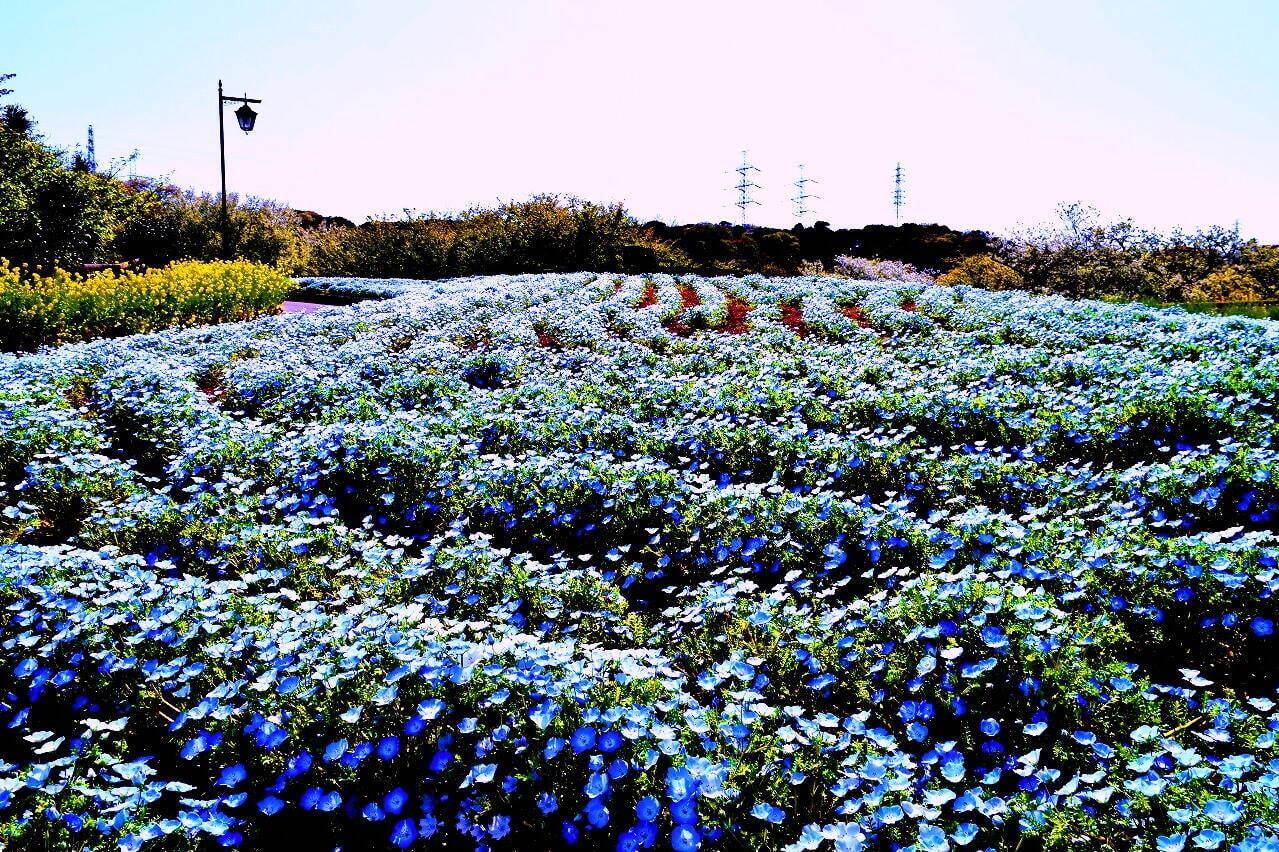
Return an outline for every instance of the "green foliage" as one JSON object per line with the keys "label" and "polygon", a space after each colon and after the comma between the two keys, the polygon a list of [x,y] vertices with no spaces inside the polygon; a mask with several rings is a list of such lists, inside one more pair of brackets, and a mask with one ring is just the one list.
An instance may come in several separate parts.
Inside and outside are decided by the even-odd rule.
{"label": "green foliage", "polygon": [[526,201],[506,203],[495,209],[474,208],[458,215],[412,217],[402,220],[373,220],[357,228],[325,229],[307,234],[309,257],[307,268],[311,274],[427,278],[480,274],[623,269],[623,248],[652,243],[655,257],[659,248],[669,257],[669,249],[640,235],[635,222],[620,205],[600,205],[572,198],[541,194]]}
{"label": "green foliage", "polygon": [[1210,302],[1238,302],[1257,301],[1263,298],[1261,285],[1256,278],[1238,266],[1228,266],[1213,272],[1202,279],[1189,285],[1184,289],[1183,294],[1188,300]]}
{"label": "green foliage", "polygon": [[[171,185],[134,183],[128,186],[137,198],[138,215],[129,221],[113,245],[118,255],[156,265],[184,259],[213,260],[223,257],[221,202],[217,194],[197,194]],[[272,201],[232,196],[228,200],[228,256],[273,266],[289,275],[302,271],[310,253],[298,213]]]}
{"label": "green foliage", "polygon": [[1018,289],[1024,286],[1024,280],[1016,271],[989,255],[974,255],[965,258],[951,270],[938,277],[937,284],[945,286],[969,286],[992,290]]}
{"label": "green foliage", "polygon": [[123,184],[107,176],[68,169],[58,154],[25,133],[19,133],[3,122],[0,126],[0,255],[16,262],[45,266],[72,265],[108,258],[111,244],[138,211],[134,197]]}

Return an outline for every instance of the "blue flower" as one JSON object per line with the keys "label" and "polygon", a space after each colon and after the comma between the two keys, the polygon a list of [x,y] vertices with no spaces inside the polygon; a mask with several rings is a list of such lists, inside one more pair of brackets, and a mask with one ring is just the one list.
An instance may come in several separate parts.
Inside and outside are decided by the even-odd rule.
{"label": "blue flower", "polygon": [[949,848],[946,832],[937,825],[924,824],[919,827],[919,848],[925,852],[946,852]]}
{"label": "blue flower", "polygon": [[383,796],[382,808],[387,814],[399,815],[409,800],[409,794],[401,787],[397,787]]}
{"label": "blue flower", "polygon": [[242,764],[235,764],[235,765],[224,768],[220,774],[215,786],[222,786],[233,788],[243,781],[247,778],[247,772],[245,768]]}
{"label": "blue flower", "polygon": [[418,834],[417,827],[414,820],[405,818],[399,821],[395,824],[390,834],[390,842],[395,846],[402,849],[407,848],[412,845],[417,840]]}
{"label": "blue flower", "polygon": [[671,833],[671,845],[674,852],[693,852],[701,846],[701,835],[696,829],[688,825],[677,825]]}
{"label": "blue flower", "polygon": [[1220,824],[1231,824],[1237,821],[1242,817],[1244,809],[1242,804],[1227,800],[1214,799],[1206,802],[1203,809],[1204,814],[1213,821]]}
{"label": "blue flower", "polygon": [[274,814],[281,810],[284,806],[284,801],[272,795],[268,795],[260,800],[257,804],[258,809],[264,814],[269,816]]}
{"label": "blue flower", "polygon": [[384,760],[391,760],[399,753],[400,747],[400,743],[398,738],[394,736],[389,736],[380,740],[376,749],[378,756]]}
{"label": "blue flower", "polygon": [[691,797],[672,803],[670,809],[674,822],[681,825],[696,824],[698,817],[695,800]]}
{"label": "blue flower", "polygon": [[596,772],[591,775],[587,782],[585,789],[586,794],[589,798],[593,799],[603,795],[607,791],[609,786],[607,777],[604,773]]}
{"label": "blue flower", "polygon": [[594,747],[596,740],[596,732],[594,728],[589,726],[583,726],[575,730],[570,739],[571,746],[576,753],[581,753]]}
{"label": "blue flower", "polygon": [[754,817],[767,822],[780,824],[785,820],[785,811],[771,804],[765,803],[759,803],[754,806],[751,812]]}
{"label": "blue flower", "polygon": [[333,762],[339,760],[346,753],[348,746],[348,741],[344,738],[335,741],[331,743],[326,747],[323,755],[325,762]]}
{"label": "blue flower", "polygon": [[636,806],[636,814],[638,819],[643,822],[654,822],[660,814],[660,804],[657,799],[652,796],[647,796],[640,799]]}

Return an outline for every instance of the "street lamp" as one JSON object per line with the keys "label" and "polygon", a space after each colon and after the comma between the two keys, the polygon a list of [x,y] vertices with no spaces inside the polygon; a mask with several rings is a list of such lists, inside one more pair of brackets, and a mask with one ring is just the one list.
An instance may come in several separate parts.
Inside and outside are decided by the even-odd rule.
{"label": "street lamp", "polygon": [[222,251],[224,259],[229,259],[229,219],[226,182],[224,117],[224,104],[228,102],[242,103],[235,113],[239,128],[247,134],[254,128],[257,114],[248,104],[261,102],[261,100],[242,97],[224,96],[222,82],[218,80],[219,139],[220,149],[221,183]]}

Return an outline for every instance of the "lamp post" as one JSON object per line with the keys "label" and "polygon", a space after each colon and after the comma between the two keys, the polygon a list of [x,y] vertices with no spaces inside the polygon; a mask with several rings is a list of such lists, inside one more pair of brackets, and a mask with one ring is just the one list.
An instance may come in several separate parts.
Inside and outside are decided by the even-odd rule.
{"label": "lamp post", "polygon": [[244,97],[224,96],[222,82],[218,80],[218,91],[219,134],[221,179],[221,208],[222,254],[224,259],[229,259],[229,219],[226,180],[224,120],[224,103],[234,102],[242,104],[235,112],[236,119],[241,130],[247,134],[254,128],[257,113],[248,105],[252,103],[261,103],[261,100]]}

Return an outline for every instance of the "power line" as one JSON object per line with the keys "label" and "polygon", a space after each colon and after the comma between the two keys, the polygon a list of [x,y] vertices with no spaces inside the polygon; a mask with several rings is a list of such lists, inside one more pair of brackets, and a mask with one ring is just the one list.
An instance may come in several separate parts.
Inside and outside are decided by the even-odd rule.
{"label": "power line", "polygon": [[811,210],[806,203],[811,199],[820,199],[822,196],[807,193],[807,184],[820,182],[815,179],[806,177],[804,173],[805,165],[801,163],[798,167],[798,178],[793,185],[796,189],[796,194],[791,200],[795,206],[795,212],[797,219],[802,223]]}
{"label": "power line", "polygon": [[752,197],[750,190],[762,188],[757,184],[751,181],[749,176],[751,172],[761,171],[749,162],[747,151],[742,150],[742,163],[734,170],[739,176],[738,182],[734,187],[738,194],[738,200],[733,203],[739,208],[742,224],[746,224],[746,215],[748,207],[761,204]]}
{"label": "power line", "polygon": [[896,222],[900,222],[901,218],[901,209],[905,202],[905,193],[903,187],[904,171],[900,161],[896,164],[895,177],[895,188],[893,194],[893,205],[895,209]]}

